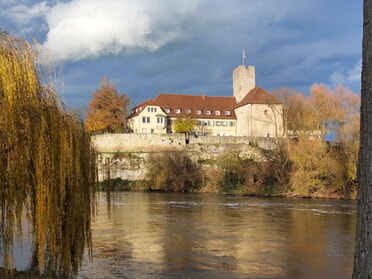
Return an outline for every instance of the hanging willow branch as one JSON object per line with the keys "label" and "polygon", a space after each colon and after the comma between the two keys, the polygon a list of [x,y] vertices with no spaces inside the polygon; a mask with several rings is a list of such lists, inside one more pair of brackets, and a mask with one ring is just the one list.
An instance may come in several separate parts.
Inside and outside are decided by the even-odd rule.
{"label": "hanging willow branch", "polygon": [[14,266],[12,253],[15,242],[19,241],[22,233],[21,219],[24,212],[29,218],[32,226],[33,256],[30,268],[33,272],[58,276],[76,275],[82,261],[86,246],[91,257],[91,218],[95,203],[96,180],[96,154],[91,147],[90,136],[85,132],[82,124],[65,109],[52,86],[43,86],[40,81],[39,72],[35,66],[36,56],[29,44],[0,31],[0,254],[6,267],[10,269]]}

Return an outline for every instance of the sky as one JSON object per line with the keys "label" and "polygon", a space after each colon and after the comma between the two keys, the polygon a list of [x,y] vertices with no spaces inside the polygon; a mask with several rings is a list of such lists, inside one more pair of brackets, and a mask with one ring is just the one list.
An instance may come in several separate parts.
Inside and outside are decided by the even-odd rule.
{"label": "sky", "polygon": [[99,89],[102,78],[107,76],[119,93],[124,93],[130,98],[132,106],[163,93],[216,96],[232,96],[232,70],[243,63],[243,48],[246,55],[244,65],[254,65],[256,69],[256,85],[270,92],[283,87],[287,87],[308,96],[311,84],[322,83],[332,88],[341,85],[350,88],[353,93],[360,93],[361,54],[362,50],[362,0],[134,0],[50,0],[46,1],[32,0],[0,0],[0,29],[31,43],[36,41],[40,48],[48,53],[48,62],[55,72],[57,93],[70,108],[87,107],[95,90]]}

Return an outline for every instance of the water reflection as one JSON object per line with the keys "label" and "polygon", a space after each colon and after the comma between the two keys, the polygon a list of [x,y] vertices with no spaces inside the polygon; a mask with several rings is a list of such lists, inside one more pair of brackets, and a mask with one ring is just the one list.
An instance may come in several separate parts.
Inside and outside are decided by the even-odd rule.
{"label": "water reflection", "polygon": [[107,219],[105,196],[101,196],[99,215],[93,226],[94,256],[93,264],[85,263],[78,278],[260,278],[350,278],[352,271],[356,209],[355,203],[346,201],[320,201],[271,198],[267,199],[200,194],[128,193],[115,193],[111,210],[111,218]]}

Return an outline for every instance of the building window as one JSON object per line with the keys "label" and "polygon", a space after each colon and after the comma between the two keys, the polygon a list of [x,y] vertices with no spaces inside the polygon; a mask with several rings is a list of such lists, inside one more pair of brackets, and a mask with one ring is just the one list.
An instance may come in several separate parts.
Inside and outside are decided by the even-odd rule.
{"label": "building window", "polygon": [[181,109],[175,109],[176,114],[180,114],[181,113]]}
{"label": "building window", "polygon": [[230,121],[229,124],[230,127],[234,127],[235,126],[235,122],[234,121]]}
{"label": "building window", "polygon": [[216,121],[216,126],[220,126],[220,121]]}
{"label": "building window", "polygon": [[215,112],[216,115],[220,115],[221,113],[222,112],[218,110],[216,111]]}
{"label": "building window", "polygon": [[214,126],[214,121],[208,121],[208,125],[210,126]]}
{"label": "building window", "polygon": [[208,126],[208,121],[204,121],[204,125],[203,123],[204,126]]}
{"label": "building window", "polygon": [[227,126],[227,122],[226,121],[222,121],[222,126]]}
{"label": "building window", "polygon": [[164,122],[164,118],[160,117],[157,118],[157,123],[159,124],[163,124]]}
{"label": "building window", "polygon": [[198,121],[198,126],[202,126],[203,122],[202,124],[202,121]]}
{"label": "building window", "polygon": [[268,114],[268,110],[264,110],[264,115],[267,115]]}
{"label": "building window", "polygon": [[143,128],[142,131],[142,133],[147,133],[147,129],[145,128]]}
{"label": "building window", "polygon": [[155,107],[147,107],[147,111],[150,112],[157,112],[157,108]]}
{"label": "building window", "polygon": [[201,114],[201,110],[199,109],[197,109],[196,112],[196,114],[200,115]]}
{"label": "building window", "polygon": [[225,111],[225,115],[228,116],[232,115],[231,114],[231,112],[229,111]]}
{"label": "building window", "polygon": [[205,114],[206,112],[206,115],[211,115],[211,110],[206,110]]}
{"label": "building window", "polygon": [[217,136],[220,136],[220,132],[217,132]]}
{"label": "building window", "polygon": [[142,117],[142,122],[145,123],[150,123],[150,117]]}
{"label": "building window", "polygon": [[167,125],[172,125],[172,119],[167,119]]}
{"label": "building window", "polygon": [[151,129],[151,133],[153,134],[155,132],[154,129]]}

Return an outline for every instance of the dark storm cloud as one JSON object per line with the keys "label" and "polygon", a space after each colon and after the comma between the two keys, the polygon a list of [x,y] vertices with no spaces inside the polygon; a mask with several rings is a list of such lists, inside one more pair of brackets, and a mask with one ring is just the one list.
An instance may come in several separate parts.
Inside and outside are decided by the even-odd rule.
{"label": "dark storm cloud", "polygon": [[255,65],[257,85],[270,90],[286,85],[306,94],[311,84],[321,82],[331,86],[343,84],[358,93],[360,86],[360,71],[362,16],[362,1],[337,0],[302,0],[269,0],[261,1],[253,0],[215,1],[199,0],[145,0],[131,1],[119,0],[23,1],[7,1],[0,4],[3,12],[0,23],[5,26],[11,26],[26,39],[36,37],[42,45],[50,50],[53,60],[63,65],[64,86],[60,91],[69,106],[80,106],[88,103],[93,92],[98,89],[101,78],[106,75],[114,82],[119,92],[124,92],[136,103],[155,97],[158,93],[203,94],[222,96],[231,96],[231,71],[242,62],[242,47],[247,53],[246,64]]}

